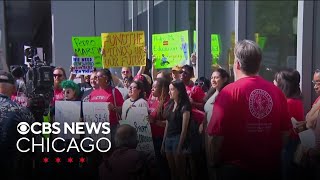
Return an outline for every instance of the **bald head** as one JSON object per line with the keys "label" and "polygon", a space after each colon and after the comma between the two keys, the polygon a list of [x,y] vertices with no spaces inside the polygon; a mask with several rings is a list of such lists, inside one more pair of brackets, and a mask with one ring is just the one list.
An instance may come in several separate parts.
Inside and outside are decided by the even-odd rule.
{"label": "bald head", "polygon": [[126,124],[123,124],[118,127],[115,137],[115,143],[116,147],[121,147],[136,148],[137,144],[137,133],[134,127],[131,126]]}

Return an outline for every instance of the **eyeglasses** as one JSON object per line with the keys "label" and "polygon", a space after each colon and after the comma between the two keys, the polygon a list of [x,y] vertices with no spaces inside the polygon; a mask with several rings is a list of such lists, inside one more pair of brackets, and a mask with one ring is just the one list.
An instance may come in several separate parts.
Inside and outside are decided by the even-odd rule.
{"label": "eyeglasses", "polygon": [[62,74],[53,74],[54,77],[60,77],[58,78],[62,77]]}
{"label": "eyeglasses", "polygon": [[316,81],[312,80],[312,83],[315,85],[320,85],[320,81]]}
{"label": "eyeglasses", "polygon": [[128,71],[122,71],[122,74],[128,74],[130,72]]}

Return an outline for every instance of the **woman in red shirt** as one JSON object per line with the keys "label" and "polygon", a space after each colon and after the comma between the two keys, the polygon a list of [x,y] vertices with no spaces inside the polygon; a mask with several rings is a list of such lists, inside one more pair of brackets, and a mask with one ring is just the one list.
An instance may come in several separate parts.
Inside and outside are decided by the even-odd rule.
{"label": "woman in red shirt", "polygon": [[154,147],[156,159],[157,161],[159,174],[161,178],[159,179],[169,179],[170,177],[169,169],[166,158],[165,157],[161,155],[161,147],[163,139],[166,122],[164,116],[164,110],[170,98],[169,95],[169,87],[170,81],[167,80],[163,78],[157,78],[153,83],[151,91],[151,94],[148,100],[149,112],[149,119],[151,127]]}
{"label": "woman in red shirt", "polygon": [[[300,75],[298,71],[291,69],[285,69],[275,74],[274,83],[276,86],[280,88],[285,95],[287,99],[288,111],[291,118],[295,118],[298,121],[304,121],[304,109],[302,99],[302,94],[300,88]],[[294,165],[293,160],[294,154],[296,150],[298,145],[300,142],[298,134],[295,133],[293,129],[291,129],[290,136],[288,143],[284,150],[283,155],[283,175],[285,179],[292,179],[298,176],[294,173],[298,172]]]}

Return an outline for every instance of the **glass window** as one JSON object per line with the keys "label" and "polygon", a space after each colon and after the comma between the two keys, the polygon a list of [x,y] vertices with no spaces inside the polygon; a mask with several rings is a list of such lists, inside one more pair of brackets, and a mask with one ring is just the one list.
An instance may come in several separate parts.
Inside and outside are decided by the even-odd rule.
{"label": "glass window", "polygon": [[260,74],[269,81],[273,81],[273,76],[279,69],[287,67],[296,68],[297,29],[297,14],[298,0],[293,1],[247,1],[247,38],[256,41],[259,45],[263,52],[262,69],[261,67]]}
{"label": "glass window", "polygon": [[[153,20],[153,34],[158,34],[176,32],[188,30],[188,41],[187,46],[189,49],[189,54],[186,55],[189,61],[190,54],[193,50],[193,36],[196,29],[196,0],[190,1],[154,1]],[[185,62],[188,63],[188,61]]]}
{"label": "glass window", "polygon": [[[235,12],[234,14],[235,5],[234,7],[234,1],[205,1],[205,60],[205,77],[210,77],[214,67],[218,67],[219,66],[225,69],[230,71],[231,76],[233,73],[231,69],[229,70],[229,67],[233,67],[233,55],[233,48],[235,36],[234,21]],[[231,63],[231,66],[228,64]]]}

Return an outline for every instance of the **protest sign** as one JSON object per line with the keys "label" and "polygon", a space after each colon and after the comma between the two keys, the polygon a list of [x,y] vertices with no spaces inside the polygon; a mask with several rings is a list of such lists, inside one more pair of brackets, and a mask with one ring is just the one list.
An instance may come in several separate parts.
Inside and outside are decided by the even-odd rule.
{"label": "protest sign", "polygon": [[[102,102],[83,102],[83,121],[89,123],[90,127],[92,123],[96,124],[95,128],[96,127],[101,126],[101,123],[105,122],[109,122],[109,115],[108,104],[110,103]],[[93,131],[97,130],[97,132],[90,132],[86,131],[85,137],[90,137],[94,140],[94,144],[96,141],[102,137],[107,137],[110,141],[111,137],[111,134],[105,134],[101,133],[103,129],[100,127],[100,131],[99,132],[97,128],[92,129]],[[106,148],[110,147],[106,141],[105,141],[100,141],[99,143],[99,147]],[[88,147],[90,142],[86,141],[85,140],[84,145],[84,146]]]}
{"label": "protest sign", "polygon": [[101,50],[101,46],[102,46],[101,42],[101,38],[100,36],[94,37],[95,36],[91,37],[72,37],[72,44],[74,52],[78,57],[92,57],[94,60],[94,67],[100,68],[102,67]]}
{"label": "protest sign", "polygon": [[187,30],[185,31],[171,33],[159,34],[153,34],[152,37],[152,54],[156,57],[155,64],[156,69],[170,68],[175,66],[178,65],[182,65],[189,64],[189,56],[190,58],[189,49],[189,41],[188,32]]}
{"label": "protest sign", "polygon": [[145,43],[145,36],[143,31],[138,31],[134,32],[130,32],[108,33],[102,33],[101,36],[103,47],[103,51],[104,51],[102,59],[104,68],[117,67],[143,66],[147,65],[146,64],[146,52],[144,51]]}
{"label": "protest sign", "polygon": [[59,122],[62,128],[60,133],[59,136],[65,139],[73,139],[71,138],[79,139],[81,135],[77,134],[72,134],[69,132],[66,134],[64,134],[64,123],[68,123],[69,126],[72,127],[72,122],[79,122],[80,120],[81,101],[56,101],[55,104],[55,122]]}
{"label": "protest sign", "polygon": [[211,34],[211,47],[212,61],[212,65],[218,65],[218,61],[220,57],[220,35],[218,34]]}
{"label": "protest sign", "polygon": [[73,72],[74,74],[89,75],[93,72],[94,68],[94,59],[92,58],[88,58],[72,56],[72,60]]}
{"label": "protest sign", "polygon": [[131,108],[128,112],[127,119],[120,121],[120,124],[127,124],[135,128],[137,132],[138,141],[137,150],[143,151],[154,154],[154,149],[152,136],[150,123],[147,121],[148,111],[146,107],[131,107]]}

